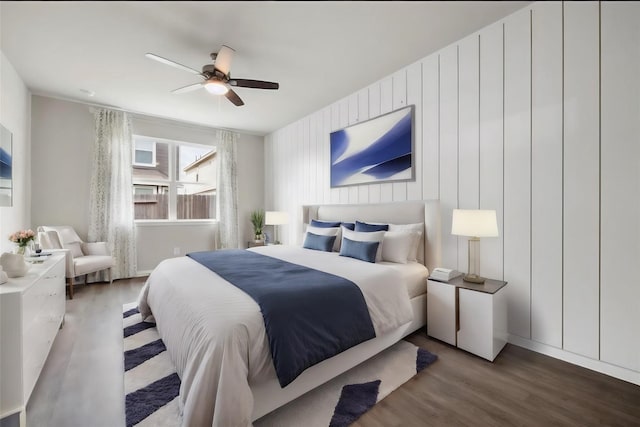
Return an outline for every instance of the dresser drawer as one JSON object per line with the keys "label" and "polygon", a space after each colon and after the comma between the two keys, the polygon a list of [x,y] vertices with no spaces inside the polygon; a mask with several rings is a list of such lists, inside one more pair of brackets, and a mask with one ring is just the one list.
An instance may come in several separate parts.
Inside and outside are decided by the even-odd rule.
{"label": "dresser drawer", "polygon": [[22,297],[22,329],[26,340],[29,336],[29,331],[37,327],[37,325],[40,321],[40,316],[42,316],[43,308],[47,299],[46,297],[46,293],[42,288],[39,283],[37,283],[25,291]]}
{"label": "dresser drawer", "polygon": [[58,262],[50,268],[22,294],[22,316],[23,344],[22,349],[23,371],[23,390],[25,402],[27,401],[35,385],[49,353],[50,349],[59,329],[65,310],[65,293],[64,262]]}

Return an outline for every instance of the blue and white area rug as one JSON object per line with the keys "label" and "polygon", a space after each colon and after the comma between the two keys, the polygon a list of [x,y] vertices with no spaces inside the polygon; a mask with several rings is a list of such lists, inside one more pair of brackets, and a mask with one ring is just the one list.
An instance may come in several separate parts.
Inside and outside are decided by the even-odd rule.
{"label": "blue and white area rug", "polygon": [[[350,425],[378,402],[436,360],[437,356],[406,341],[400,341],[388,349],[310,392],[256,421],[254,427],[283,427],[300,425],[300,420],[305,419],[304,425],[311,427],[340,427]],[[154,325],[143,322],[134,302],[123,307],[124,345],[124,373],[126,426],[178,427],[181,423],[178,402],[180,380]]]}

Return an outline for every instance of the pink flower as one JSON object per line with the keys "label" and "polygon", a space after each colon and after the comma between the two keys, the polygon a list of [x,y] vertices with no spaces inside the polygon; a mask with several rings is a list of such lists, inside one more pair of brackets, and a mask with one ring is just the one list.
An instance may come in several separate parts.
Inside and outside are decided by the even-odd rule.
{"label": "pink flower", "polygon": [[35,232],[30,229],[26,230],[20,230],[14,233],[9,235],[9,240],[14,243],[16,243],[20,246],[26,246],[29,242],[35,238]]}

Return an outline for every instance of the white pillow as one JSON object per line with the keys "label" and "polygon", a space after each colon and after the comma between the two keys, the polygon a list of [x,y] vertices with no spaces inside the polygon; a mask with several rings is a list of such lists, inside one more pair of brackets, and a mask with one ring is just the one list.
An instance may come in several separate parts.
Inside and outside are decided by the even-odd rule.
{"label": "white pillow", "polygon": [[78,258],[84,256],[84,253],[82,252],[81,245],[79,242],[74,242],[63,245],[65,249],[69,249],[73,258]]}
{"label": "white pillow", "polygon": [[418,233],[414,231],[388,231],[384,236],[382,254],[382,260],[397,263],[406,264],[414,243],[415,237]]}
{"label": "white pillow", "polygon": [[368,242],[379,242],[378,248],[376,254],[376,262],[380,262],[382,259],[382,253],[383,241],[386,231],[368,232],[358,232],[343,228],[342,233],[342,238],[346,238],[353,241]]}
{"label": "white pillow", "polygon": [[330,236],[336,236],[333,248],[334,253],[340,251],[341,237],[341,227],[332,227],[328,228],[320,227],[315,227],[311,225],[308,225],[306,231],[317,235]]}
{"label": "white pillow", "polygon": [[424,223],[415,223],[413,224],[389,224],[389,231],[409,231],[416,232],[413,237],[413,244],[408,256],[407,261],[417,261],[417,256],[420,242],[424,229]]}

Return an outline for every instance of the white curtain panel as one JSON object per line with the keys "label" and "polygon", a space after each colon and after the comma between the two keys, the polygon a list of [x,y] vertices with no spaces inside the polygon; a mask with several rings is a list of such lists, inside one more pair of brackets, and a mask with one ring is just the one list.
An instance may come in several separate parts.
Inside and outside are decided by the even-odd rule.
{"label": "white curtain panel", "polygon": [[129,118],[125,112],[102,109],[94,109],[95,135],[90,193],[90,213],[88,241],[106,241],[116,264],[112,269],[113,279],[134,277],[137,269],[137,260],[135,244],[135,234],[134,211],[132,191],[132,138]]}
{"label": "white curtain panel", "polygon": [[229,131],[218,131],[216,144],[219,162],[218,192],[219,220],[219,246],[222,248],[238,248],[238,217],[237,176],[236,148],[237,140],[237,134]]}

